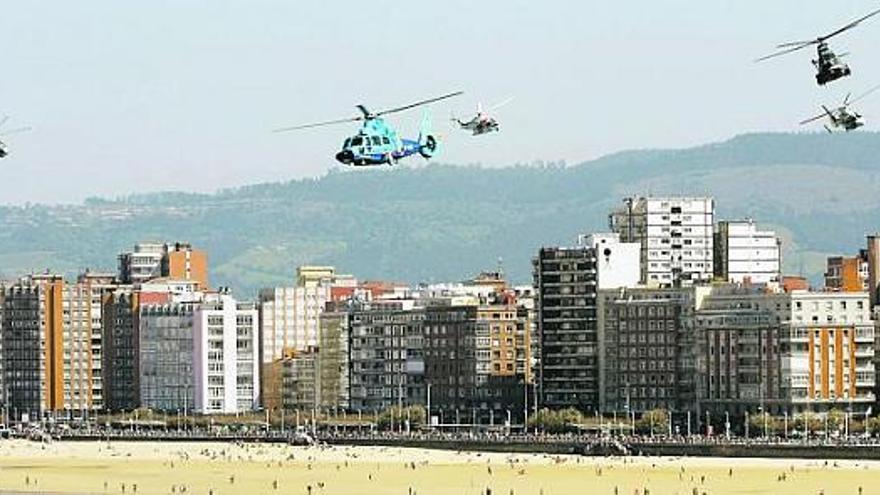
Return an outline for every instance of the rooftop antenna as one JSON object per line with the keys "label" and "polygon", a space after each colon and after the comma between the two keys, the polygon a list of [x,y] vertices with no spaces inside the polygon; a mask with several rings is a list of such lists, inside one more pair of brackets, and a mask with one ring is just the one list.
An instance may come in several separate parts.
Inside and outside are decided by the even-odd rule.
{"label": "rooftop antenna", "polygon": [[503,257],[498,256],[497,261],[497,271],[499,275],[499,276],[503,276],[504,273],[503,268]]}

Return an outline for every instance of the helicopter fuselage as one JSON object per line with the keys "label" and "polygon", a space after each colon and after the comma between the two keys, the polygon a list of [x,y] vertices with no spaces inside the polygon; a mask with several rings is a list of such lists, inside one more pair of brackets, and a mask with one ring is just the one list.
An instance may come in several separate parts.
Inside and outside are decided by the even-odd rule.
{"label": "helicopter fuselage", "polygon": [[5,144],[1,141],[0,142],[0,158],[5,158],[8,154],[8,150]]}
{"label": "helicopter fuselage", "polygon": [[498,123],[494,118],[481,114],[466,122],[457,121],[462,129],[468,130],[472,131],[472,136],[480,135],[500,130],[500,127]]}
{"label": "helicopter fuselage", "polygon": [[828,47],[827,43],[822,42],[817,45],[817,59],[812,61],[817,70],[816,79],[817,83],[821,86],[852,74],[849,66],[841,61],[839,57]]}
{"label": "helicopter fuselage", "polygon": [[364,122],[363,126],[357,134],[345,140],[341,149],[336,155],[336,160],[346,165],[359,166],[367,166],[387,164],[391,165],[404,158],[414,155],[419,154],[425,158],[430,158],[436,149],[436,140],[431,136],[420,136],[417,140],[400,138],[395,131],[380,118],[373,118]]}

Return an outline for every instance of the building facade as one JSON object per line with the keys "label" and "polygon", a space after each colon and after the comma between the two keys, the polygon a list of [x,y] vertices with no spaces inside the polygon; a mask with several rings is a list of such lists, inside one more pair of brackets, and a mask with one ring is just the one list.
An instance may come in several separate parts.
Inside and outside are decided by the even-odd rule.
{"label": "building facade", "polygon": [[195,249],[188,243],[137,243],[132,251],[121,253],[118,257],[118,279],[122,284],[133,285],[141,284],[159,278],[170,278],[178,280],[185,280],[197,282],[202,289],[208,289],[208,268],[207,253],[202,250]]}
{"label": "building facade", "polygon": [[624,288],[600,291],[598,310],[602,363],[600,379],[601,386],[600,409],[606,413],[622,412],[639,414],[649,410],[662,409],[673,412],[695,410],[696,399],[694,335],[688,323],[694,307],[694,289]]}
{"label": "building facade", "polygon": [[781,242],[774,231],[760,231],[752,219],[736,221],[720,221],[715,236],[715,274],[718,279],[733,283],[744,283],[763,284],[779,282],[781,274]]}
{"label": "building facade", "polygon": [[380,411],[393,406],[406,406],[426,403],[425,372],[423,334],[424,311],[417,308],[414,299],[364,302],[352,308],[350,315],[350,359],[350,390],[349,395],[352,409],[356,411]]}
{"label": "building facade", "polygon": [[207,301],[196,306],[193,317],[193,361],[194,411],[205,414],[232,414],[256,410],[259,406],[259,387],[258,333],[257,328],[258,314],[254,304],[238,302],[229,295],[221,294],[215,300]]}
{"label": "building facade", "polygon": [[462,417],[483,422],[500,421],[509,413],[519,418],[524,408],[528,406],[526,399],[531,381],[531,336],[528,330],[530,323],[517,303],[514,292],[502,287],[486,297],[437,299],[425,305],[424,338],[425,382],[429,386],[432,412],[446,411],[445,419],[452,420],[452,413],[456,411],[458,422]]}
{"label": "building facade", "polygon": [[31,275],[3,287],[2,346],[3,396],[15,418],[37,419],[45,415],[79,417],[104,409],[102,300],[104,292],[113,287],[113,276],[85,273],[74,283],[67,283],[61,276],[49,274]]}
{"label": "building facade", "polygon": [[610,213],[609,221],[612,231],[618,233],[623,242],[635,242],[641,244],[641,282],[648,285],[658,285],[663,287],[684,286],[712,281],[714,271],[714,202],[713,198],[657,197],[653,198],[625,198],[625,206]]}
{"label": "building facade", "polygon": [[828,257],[826,263],[826,270],[824,277],[825,289],[830,291],[841,292],[868,292],[869,288],[869,274],[868,255],[867,250],[861,250],[858,256],[851,257],[843,256]]}
{"label": "building facade", "polygon": [[871,317],[868,294],[795,291],[790,293],[766,293],[741,287],[730,286],[713,289],[712,294],[703,299],[696,313],[695,324],[699,345],[699,402],[702,409],[716,413],[735,413],[767,411],[773,414],[828,411],[834,409],[857,412],[866,412],[875,403],[874,322]]}
{"label": "building facade", "polygon": [[596,312],[597,278],[595,249],[584,246],[573,248],[542,248],[533,262],[536,297],[537,327],[540,344],[540,355],[538,371],[538,392],[540,403],[549,408],[575,407],[585,411],[595,411],[599,403],[599,348]]}
{"label": "building facade", "polygon": [[139,386],[140,406],[153,410],[191,412],[195,404],[193,357],[195,306],[199,303],[191,302],[171,302],[164,304],[141,306],[138,320]]}
{"label": "building facade", "polygon": [[103,374],[105,407],[109,411],[130,411],[139,407],[139,371],[138,364],[139,354],[138,325],[140,293],[132,290],[131,286],[119,287],[103,296]]}

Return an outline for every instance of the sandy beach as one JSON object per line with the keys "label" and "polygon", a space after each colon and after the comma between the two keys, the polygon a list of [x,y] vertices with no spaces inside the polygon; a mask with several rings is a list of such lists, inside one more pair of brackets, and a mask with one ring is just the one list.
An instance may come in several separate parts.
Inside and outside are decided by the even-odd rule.
{"label": "sandy beach", "polygon": [[527,494],[542,495],[572,494],[675,495],[777,494],[782,495],[851,495],[880,493],[880,462],[691,458],[587,458],[583,457],[462,452],[378,447],[297,447],[269,444],[123,442],[59,442],[43,444],[17,440],[0,441],[0,492],[68,493],[87,494],[117,493],[160,494],[288,494],[337,495],[363,493],[405,495],[485,494],[488,488],[493,495]]}

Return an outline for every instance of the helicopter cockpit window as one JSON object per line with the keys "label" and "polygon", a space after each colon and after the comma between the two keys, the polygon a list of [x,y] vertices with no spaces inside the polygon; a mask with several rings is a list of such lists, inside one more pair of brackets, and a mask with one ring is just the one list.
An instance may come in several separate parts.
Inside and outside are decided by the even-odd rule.
{"label": "helicopter cockpit window", "polygon": [[379,146],[381,143],[381,141],[379,137],[377,136],[373,136],[371,137],[372,141],[372,144],[376,146]]}
{"label": "helicopter cockpit window", "polygon": [[351,146],[361,146],[363,143],[362,138],[359,136],[352,138],[351,142]]}
{"label": "helicopter cockpit window", "polygon": [[390,141],[388,137],[382,137],[382,140],[383,144],[388,145],[390,144]]}

